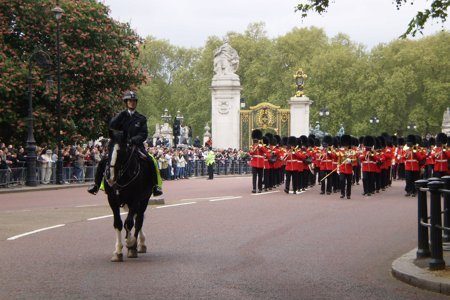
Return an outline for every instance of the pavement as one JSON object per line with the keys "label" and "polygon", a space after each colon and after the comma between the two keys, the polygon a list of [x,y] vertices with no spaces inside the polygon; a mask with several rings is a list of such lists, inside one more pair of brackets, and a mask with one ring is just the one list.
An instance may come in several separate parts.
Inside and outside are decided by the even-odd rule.
{"label": "pavement", "polygon": [[446,269],[437,271],[432,271],[427,267],[431,258],[423,258],[417,259],[416,257],[417,247],[397,259],[393,262],[391,272],[394,277],[408,284],[424,289],[448,295],[450,295],[450,251],[444,251],[444,255],[443,257],[446,262]]}

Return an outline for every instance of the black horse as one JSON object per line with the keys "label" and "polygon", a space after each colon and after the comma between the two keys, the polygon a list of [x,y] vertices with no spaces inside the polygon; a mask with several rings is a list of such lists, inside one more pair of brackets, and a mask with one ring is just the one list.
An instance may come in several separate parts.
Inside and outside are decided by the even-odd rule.
{"label": "black horse", "polygon": [[[105,174],[105,191],[107,195],[109,204],[113,212],[114,218],[114,227],[116,231],[116,239],[115,250],[110,261],[117,262],[123,261],[122,245],[122,227],[126,229],[125,241],[128,249],[127,258],[137,258],[137,253],[146,253],[145,236],[142,230],[145,212],[150,198],[152,194],[152,189],[157,183],[156,170],[154,164],[149,162],[145,154],[135,145],[131,146],[128,145],[122,131],[110,130],[110,153],[108,163]],[[128,208],[128,214],[123,224],[120,213],[120,207]],[[133,235],[132,233],[133,225],[135,227]]]}

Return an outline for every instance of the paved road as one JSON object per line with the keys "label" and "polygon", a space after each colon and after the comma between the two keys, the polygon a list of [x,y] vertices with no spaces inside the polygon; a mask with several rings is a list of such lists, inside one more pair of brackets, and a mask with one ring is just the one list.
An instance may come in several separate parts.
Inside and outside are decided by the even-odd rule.
{"label": "paved road", "polygon": [[[448,297],[415,288],[397,281],[390,274],[390,267],[393,260],[416,246],[416,199],[403,197],[402,183],[394,181],[394,186],[382,194],[367,198],[361,197],[361,186],[355,186],[352,200],[341,200],[337,194],[321,196],[315,187],[299,195],[288,195],[283,192],[251,195],[250,190],[250,177],[234,178],[196,179],[169,182],[164,185],[166,206],[149,208],[144,226],[149,252],[133,260],[125,258],[123,263],[109,263],[115,240],[111,217],[89,221],[86,219],[110,214],[105,195],[91,196],[85,192],[85,188],[0,195],[0,270],[1,278],[0,299],[258,299],[443,299]],[[38,229],[63,224],[63,226],[9,240],[7,238]]]}

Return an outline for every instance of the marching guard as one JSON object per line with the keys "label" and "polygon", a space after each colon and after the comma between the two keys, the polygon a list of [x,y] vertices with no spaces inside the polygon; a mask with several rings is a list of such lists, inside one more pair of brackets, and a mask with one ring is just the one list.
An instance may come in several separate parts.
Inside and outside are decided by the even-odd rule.
{"label": "marching guard", "polygon": [[339,169],[339,178],[341,195],[340,198],[344,198],[346,196],[350,200],[351,194],[353,168],[352,164],[356,159],[356,155],[354,151],[350,148],[351,144],[351,136],[345,134],[341,136],[341,144],[342,148],[337,153]]}
{"label": "marching guard", "polygon": [[252,168],[252,193],[256,193],[256,188],[258,188],[258,193],[261,193],[262,189],[262,185],[264,166],[264,158],[267,151],[264,145],[261,144],[261,140],[263,137],[261,130],[256,129],[252,131],[252,136],[253,144],[251,149],[249,153],[251,157],[251,161],[250,164]]}
{"label": "marching guard", "polygon": [[446,145],[448,142],[448,136],[444,133],[439,133],[436,137],[436,145],[433,156],[434,158],[434,169],[433,176],[439,178],[448,174],[449,174],[448,163],[450,159],[450,149]]}

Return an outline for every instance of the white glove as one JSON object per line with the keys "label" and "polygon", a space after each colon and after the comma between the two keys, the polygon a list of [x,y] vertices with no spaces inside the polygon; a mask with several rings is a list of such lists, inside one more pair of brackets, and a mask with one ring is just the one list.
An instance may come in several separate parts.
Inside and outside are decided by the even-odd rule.
{"label": "white glove", "polygon": [[349,158],[347,158],[345,161],[345,163],[349,164],[353,161]]}

